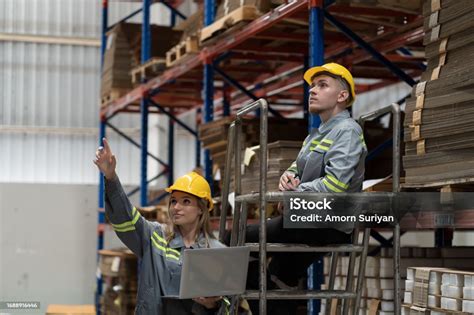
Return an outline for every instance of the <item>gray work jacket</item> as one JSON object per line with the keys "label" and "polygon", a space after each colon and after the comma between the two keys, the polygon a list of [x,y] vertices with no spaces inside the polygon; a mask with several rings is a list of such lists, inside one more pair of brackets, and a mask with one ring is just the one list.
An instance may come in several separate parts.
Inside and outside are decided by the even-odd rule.
{"label": "gray work jacket", "polygon": [[297,191],[332,192],[358,192],[362,190],[362,185],[364,177],[365,165],[365,158],[367,154],[367,148],[364,139],[362,130],[355,120],[352,119],[348,111],[344,110],[324,123],[318,128],[314,128],[305,140],[296,160],[287,171],[293,172],[300,180],[300,184],[297,188]]}
{"label": "gray work jacket", "polygon": [[[166,299],[162,297],[170,295],[179,296],[179,291],[182,263],[182,254],[185,247],[183,240],[179,233],[168,243],[164,234],[164,227],[161,223],[146,221],[131,204],[122,187],[120,182],[117,178],[113,180],[105,180],[105,213],[117,235],[127,247],[137,255],[140,260],[140,269],[138,283],[137,304],[135,314],[173,315],[190,314],[226,314],[228,305],[223,301],[219,303],[219,308],[215,310],[208,310],[203,306],[191,300]],[[214,238],[208,240],[201,234],[196,243],[190,248],[221,247],[226,247]]]}

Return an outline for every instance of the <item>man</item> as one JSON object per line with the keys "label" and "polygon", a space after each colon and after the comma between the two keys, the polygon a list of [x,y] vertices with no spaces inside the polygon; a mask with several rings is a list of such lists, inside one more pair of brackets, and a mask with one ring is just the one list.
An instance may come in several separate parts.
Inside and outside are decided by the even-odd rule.
{"label": "man", "polygon": [[347,107],[351,106],[355,99],[354,81],[349,71],[344,67],[335,63],[329,63],[319,67],[314,67],[306,71],[303,78],[310,85],[309,104],[309,111],[313,114],[319,114],[321,121],[319,128],[314,128],[304,141],[303,146],[296,160],[280,178],[279,188],[283,191],[345,192],[354,192],[361,191],[364,173],[364,162],[367,152],[361,128],[350,116]]}
{"label": "man", "polygon": [[[279,187],[280,191],[331,192],[356,192],[361,191],[364,174],[364,165],[367,152],[362,130],[356,121],[352,119],[347,109],[355,101],[355,87],[352,75],[345,67],[335,63],[329,63],[322,66],[311,68],[305,72],[304,79],[310,85],[309,104],[309,111],[320,116],[321,124],[318,128],[314,128],[306,138],[296,160],[280,178]],[[283,218],[280,216],[267,221],[267,243],[302,243],[315,246],[350,242],[350,229],[313,229],[287,230],[283,228]],[[269,274],[274,283],[270,282],[269,289],[282,285],[280,281],[291,286],[297,285],[298,278],[304,275],[308,267],[318,256],[313,253],[290,254],[286,253],[274,253],[269,267]],[[258,269],[257,262],[252,262],[249,267],[248,287],[258,288]],[[275,314],[292,314],[295,309],[277,302],[268,303],[269,309],[274,309]],[[246,242],[258,242],[259,238],[258,225],[251,225],[247,227]],[[252,310],[256,315],[257,311],[256,305],[252,305]]]}

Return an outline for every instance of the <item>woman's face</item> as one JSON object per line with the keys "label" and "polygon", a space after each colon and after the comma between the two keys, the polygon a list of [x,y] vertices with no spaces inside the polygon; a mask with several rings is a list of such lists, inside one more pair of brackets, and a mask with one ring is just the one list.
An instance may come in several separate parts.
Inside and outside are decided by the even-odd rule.
{"label": "woman's face", "polygon": [[169,212],[171,220],[174,224],[179,226],[182,225],[196,224],[201,216],[202,212],[198,205],[198,199],[197,197],[187,193],[179,191],[173,191],[171,195]]}

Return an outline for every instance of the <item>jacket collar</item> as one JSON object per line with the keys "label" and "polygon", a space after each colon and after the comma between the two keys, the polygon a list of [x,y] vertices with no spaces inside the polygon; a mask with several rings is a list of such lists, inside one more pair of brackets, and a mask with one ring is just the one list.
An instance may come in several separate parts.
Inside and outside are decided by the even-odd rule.
{"label": "jacket collar", "polygon": [[321,133],[325,133],[329,131],[335,127],[339,122],[348,118],[350,118],[349,110],[345,110],[330,118],[327,122],[323,123],[319,126],[318,131]]}
{"label": "jacket collar", "polygon": [[[177,232],[176,230],[175,236],[169,243],[169,247],[174,249],[176,248],[180,248],[185,247],[185,245],[182,237],[178,230]],[[200,233],[200,234],[195,244],[192,245],[191,248],[206,248],[207,242],[204,233]]]}

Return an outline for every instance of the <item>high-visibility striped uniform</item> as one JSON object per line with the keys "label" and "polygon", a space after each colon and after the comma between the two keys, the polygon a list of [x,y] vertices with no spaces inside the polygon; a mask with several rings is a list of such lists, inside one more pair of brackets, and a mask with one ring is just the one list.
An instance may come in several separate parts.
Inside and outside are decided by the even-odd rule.
{"label": "high-visibility striped uniform", "polygon": [[306,138],[295,162],[293,162],[288,171],[293,172],[300,180],[300,184],[297,188],[297,191],[331,192],[358,192],[362,190],[362,185],[364,177],[365,165],[365,158],[367,154],[367,148],[364,139],[362,130],[356,121],[351,118],[348,111],[344,110],[333,117],[326,122],[321,124],[319,128],[314,128]]}
{"label": "high-visibility striped uniform", "polygon": [[[137,302],[135,314],[157,314],[161,315],[168,314],[176,315],[185,314],[227,314],[229,310],[229,303],[227,299],[221,301],[218,310],[208,310],[203,306],[191,300],[165,299],[161,297],[170,295],[179,296],[179,289],[182,265],[182,256],[185,245],[179,232],[171,241],[167,242],[164,234],[163,227],[160,223],[147,221],[140,214],[131,204],[122,187],[118,178],[105,181],[105,213],[116,233],[123,243],[140,258],[140,268],[138,285]],[[217,240],[212,238],[206,239],[202,233],[196,243],[190,248],[226,247]]]}

